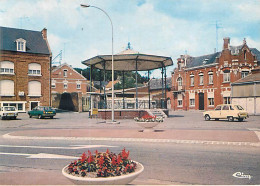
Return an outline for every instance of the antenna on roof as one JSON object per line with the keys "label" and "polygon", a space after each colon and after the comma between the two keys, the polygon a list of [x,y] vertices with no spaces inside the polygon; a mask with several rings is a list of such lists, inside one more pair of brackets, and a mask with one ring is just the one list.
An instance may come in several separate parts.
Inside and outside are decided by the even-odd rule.
{"label": "antenna on roof", "polygon": [[[53,58],[51,63],[52,65],[58,63],[60,65],[61,65],[62,57],[62,49],[59,54]],[[56,60],[59,56],[59,61],[55,61],[55,58]]]}
{"label": "antenna on roof", "polygon": [[215,25],[216,27],[216,52],[218,52],[218,29],[223,28],[221,25],[221,23],[217,23],[219,22],[217,20]]}

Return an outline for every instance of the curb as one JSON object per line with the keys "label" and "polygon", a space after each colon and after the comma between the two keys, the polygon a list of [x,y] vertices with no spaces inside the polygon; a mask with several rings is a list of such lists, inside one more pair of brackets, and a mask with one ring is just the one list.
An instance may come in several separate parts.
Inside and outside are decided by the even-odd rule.
{"label": "curb", "polygon": [[2,135],[3,138],[10,139],[16,139],[35,140],[78,140],[82,141],[86,140],[93,141],[113,141],[132,142],[147,142],[162,143],[166,143],[185,144],[197,144],[216,145],[224,145],[243,146],[247,146],[260,147],[260,142],[256,143],[248,142],[236,142],[216,141],[210,141],[190,140],[183,140],[163,139],[154,139],[134,138],[108,138],[102,137],[98,138],[92,137],[46,137],[26,136],[13,136],[9,134],[11,133],[9,133]]}

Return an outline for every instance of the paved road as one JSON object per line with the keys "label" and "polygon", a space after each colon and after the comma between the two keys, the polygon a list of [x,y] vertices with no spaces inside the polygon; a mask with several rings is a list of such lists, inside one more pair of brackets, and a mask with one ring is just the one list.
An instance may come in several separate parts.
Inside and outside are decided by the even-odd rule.
{"label": "paved road", "polygon": [[[121,151],[124,147],[130,151],[130,157],[144,165],[145,170],[133,184],[213,184],[260,184],[259,166],[260,160],[259,148],[253,147],[224,146],[220,145],[216,146],[210,145],[190,145],[162,143],[126,142],[84,141],[77,142],[73,141],[63,141],[59,140],[53,141],[43,140],[39,141],[21,140],[17,141],[11,140],[1,140],[0,167],[0,184],[7,184],[73,184],[60,174],[61,169],[73,159],[60,159],[53,155],[64,155],[74,157],[79,157],[81,153],[89,149],[93,151],[97,149],[100,151],[104,151],[108,148],[112,151],[117,153]],[[253,177],[250,179],[240,179],[232,176],[235,172],[241,172]],[[31,157],[30,155],[42,154],[41,153],[49,154],[50,155]],[[82,145],[80,149],[72,149],[76,145]],[[33,178],[27,175],[39,173]],[[88,148],[84,148],[85,145],[94,145]],[[41,180],[41,175],[45,175],[45,179]],[[55,174],[56,178],[52,179]],[[102,147],[99,145],[105,145]]]}
{"label": "paved road", "polygon": [[[26,140],[8,139],[0,137],[0,184],[29,184],[33,185],[46,184],[64,185],[72,183],[64,178],[61,174],[61,169],[72,160],[71,158],[80,156],[84,151],[97,149],[104,152],[108,146],[114,152],[118,152],[124,147],[130,151],[131,158],[142,163],[145,167],[145,171],[131,184],[233,184],[237,185],[242,184],[260,184],[260,154],[259,147],[255,146],[237,146],[194,144],[185,144],[141,142],[104,141],[84,140],[79,141],[71,140]],[[118,129],[141,129],[131,120],[122,120],[119,125],[112,125],[101,123],[102,120],[89,119],[87,113],[59,113],[55,119],[45,119],[41,120],[33,118],[30,120],[26,114],[20,114],[18,120],[0,120],[0,135],[12,132],[18,132],[31,130],[54,129]],[[259,131],[260,127],[259,120],[260,116],[252,116],[245,122],[211,121],[207,122],[203,120],[201,112],[171,112],[171,117],[167,118],[164,123],[158,126],[157,130],[190,130],[243,131],[245,132],[250,130]],[[241,172],[252,177],[251,179],[245,178],[236,178],[231,175],[237,172]],[[85,145],[94,145],[94,147]]]}

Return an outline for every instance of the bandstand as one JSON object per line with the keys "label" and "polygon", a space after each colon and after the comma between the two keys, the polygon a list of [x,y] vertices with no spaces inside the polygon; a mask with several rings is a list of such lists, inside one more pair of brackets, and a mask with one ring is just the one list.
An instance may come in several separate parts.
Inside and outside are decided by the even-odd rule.
{"label": "bandstand", "polygon": [[[166,101],[166,67],[174,64],[171,57],[143,54],[140,53],[131,49],[129,42],[127,47],[124,51],[114,55],[113,58],[114,67],[114,71],[118,71],[122,72],[123,77],[123,89],[115,91],[113,95],[120,93],[120,99],[119,97],[114,101],[115,107],[115,118],[119,119],[126,118],[131,118],[136,117],[142,115],[142,113],[149,112],[150,109],[162,109],[166,113],[168,113]],[[148,71],[148,81],[150,78],[150,71],[157,69],[161,69],[161,89],[161,100],[155,104],[154,100],[151,100],[150,81],[149,81],[146,89],[147,93],[142,92],[144,91],[138,92],[142,89],[138,87],[137,76],[137,71]],[[112,55],[99,55],[92,58],[86,60],[81,63],[90,67],[90,77],[91,85],[93,80],[92,76],[92,72],[94,68],[104,71],[103,81],[106,81],[106,71],[112,71]],[[103,90],[100,94],[101,97],[99,107],[99,115],[104,119],[110,119],[111,107],[112,100],[110,99],[112,94],[111,90],[107,92],[104,85]],[[130,95],[126,91],[124,85],[125,78],[124,73],[130,71],[135,71],[135,93],[132,92],[131,100],[128,96]],[[147,98],[139,97],[143,94],[147,94]]]}

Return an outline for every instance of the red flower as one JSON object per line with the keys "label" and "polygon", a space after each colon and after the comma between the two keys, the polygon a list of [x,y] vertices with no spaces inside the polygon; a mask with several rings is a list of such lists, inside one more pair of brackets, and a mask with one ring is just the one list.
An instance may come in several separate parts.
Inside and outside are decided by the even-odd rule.
{"label": "red flower", "polygon": [[117,163],[114,155],[112,158],[112,163],[111,161],[112,165],[116,165]]}
{"label": "red flower", "polygon": [[108,148],[106,152],[108,155],[110,153]]}
{"label": "red flower", "polygon": [[101,168],[102,167],[104,162],[104,157],[102,155],[99,160],[99,164]]}
{"label": "red flower", "polygon": [[128,159],[129,153],[130,153],[129,150],[126,154],[125,147],[122,151],[122,158],[124,159]]}
{"label": "red flower", "polygon": [[87,159],[87,157],[85,153],[86,152],[84,152],[81,157],[80,161],[83,162]]}
{"label": "red flower", "polygon": [[98,155],[98,150],[97,151],[96,149],[95,154]]}
{"label": "red flower", "polygon": [[122,160],[120,155],[119,154],[117,158],[117,162],[119,165],[122,161]]}

